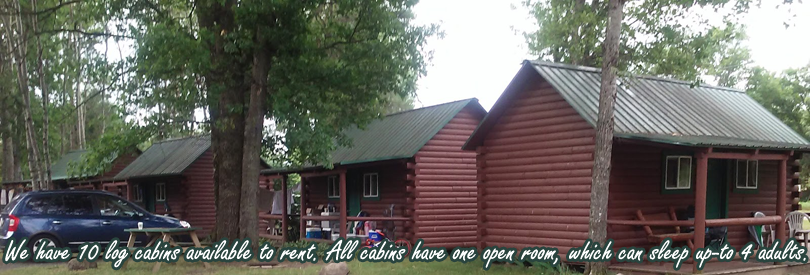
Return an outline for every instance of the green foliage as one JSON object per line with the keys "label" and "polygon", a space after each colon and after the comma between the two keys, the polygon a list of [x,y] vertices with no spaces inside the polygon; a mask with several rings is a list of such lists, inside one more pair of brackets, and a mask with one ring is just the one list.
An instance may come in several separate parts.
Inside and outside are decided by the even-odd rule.
{"label": "green foliage", "polygon": [[[337,146],[350,143],[342,134],[342,130],[357,124],[363,125],[389,112],[412,108],[411,96],[415,93],[415,81],[424,74],[428,57],[424,48],[427,37],[436,33],[436,26],[417,26],[413,24],[412,8],[417,2],[412,0],[264,1],[234,1],[232,26],[207,26],[212,9],[223,9],[223,4],[231,1],[200,1],[192,9],[183,1],[164,1],[156,12],[150,6],[133,13],[114,12],[123,18],[135,19],[140,27],[132,32],[140,44],[133,62],[136,74],[125,89],[124,100],[131,110],[165,109],[164,113],[152,111],[144,119],[149,125],[177,125],[178,116],[190,121],[200,118],[184,116],[198,110],[208,111],[219,108],[219,95],[237,89],[247,89],[250,83],[242,83],[253,67],[253,57],[257,51],[266,51],[270,56],[267,73],[269,93],[266,116],[272,118],[274,128],[266,132],[264,146],[265,156],[286,164],[329,163],[329,153]],[[160,14],[172,12],[197,18],[197,25],[184,17],[165,17]],[[227,106],[232,114],[244,112],[244,106]],[[210,49],[221,45],[223,52],[215,53]],[[225,121],[219,121],[217,125],[229,127]],[[208,126],[212,121],[196,121]]]}
{"label": "green foliage", "polygon": [[747,90],[748,94],[798,133],[806,138],[810,137],[810,133],[807,126],[810,121],[810,111],[808,111],[808,96],[810,96],[810,65],[799,69],[790,69],[778,75],[768,71],[760,67],[756,67],[751,70],[751,75],[748,79],[747,86]]}
{"label": "green foliage", "polygon": [[[726,15],[724,24],[714,27],[709,20],[700,16],[700,9],[725,7],[730,1],[724,0],[686,1],[680,0],[659,0],[655,1],[631,1],[626,4],[619,58],[619,70],[642,74],[671,77],[694,82],[702,82],[701,76],[714,75],[722,85],[734,85],[741,79],[749,58],[748,50],[739,43],[745,39],[744,29],[736,22],[734,15],[748,11],[747,1],[737,1],[731,13]],[[601,67],[602,57],[602,46],[607,20],[607,1],[533,0],[523,2],[531,9],[539,27],[536,31],[524,33],[530,51],[541,59],[586,66]]]}
{"label": "green foliage", "polygon": [[[778,74],[766,70],[760,67],[753,68],[747,81],[747,93],[769,111],[791,128],[806,139],[810,136],[810,112],[808,104],[808,96],[810,96],[810,65],[796,69],[790,69]],[[807,188],[810,176],[810,156],[804,154],[801,160],[801,168],[800,182]]]}

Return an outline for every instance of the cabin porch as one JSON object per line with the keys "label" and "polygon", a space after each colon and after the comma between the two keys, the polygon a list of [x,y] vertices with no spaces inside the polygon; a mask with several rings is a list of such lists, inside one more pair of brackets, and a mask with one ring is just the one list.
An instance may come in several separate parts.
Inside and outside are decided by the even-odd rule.
{"label": "cabin porch", "polygon": [[[413,164],[403,160],[393,160],[360,164],[337,166],[332,170],[315,169],[296,172],[301,176],[299,219],[299,235],[301,239],[318,242],[331,242],[333,238],[352,236],[354,224],[359,221],[372,222],[376,224],[376,229],[390,228],[395,227],[394,236],[398,239],[411,239],[413,235],[411,229],[413,222],[411,206],[413,199],[408,196],[413,189],[408,183],[412,183]],[[284,240],[290,232],[286,232],[287,209],[283,209],[281,215],[259,214],[260,221],[283,220],[281,236],[264,234],[260,236],[270,239]],[[320,227],[322,238],[307,238],[307,228],[315,231]],[[283,179],[282,192],[287,192],[286,178],[292,171],[287,171],[276,176]],[[369,216],[357,216],[361,211]],[[287,205],[286,200],[282,205]]]}
{"label": "cabin porch", "polygon": [[[798,201],[792,200],[798,196],[798,159],[800,154],[789,151],[750,149],[729,149],[679,146],[632,140],[619,140],[615,146],[609,198],[608,238],[613,239],[615,247],[643,247],[648,249],[657,245],[654,237],[678,233],[690,241],[695,249],[705,247],[712,238],[721,239],[737,249],[754,239],[748,231],[748,226],[759,226],[772,227],[775,238],[784,241],[787,236],[787,227],[784,221],[787,211],[798,209]],[[754,212],[761,212],[764,216],[754,217]],[[681,242],[677,246],[688,245],[687,241]]]}

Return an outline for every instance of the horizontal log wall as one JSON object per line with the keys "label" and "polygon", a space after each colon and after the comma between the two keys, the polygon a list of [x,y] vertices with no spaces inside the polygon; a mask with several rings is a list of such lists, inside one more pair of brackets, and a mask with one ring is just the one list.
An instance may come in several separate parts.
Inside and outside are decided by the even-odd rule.
{"label": "horizontal log wall", "polygon": [[[610,220],[636,220],[636,211],[640,210],[646,215],[667,212],[670,206],[680,210],[694,203],[694,193],[684,194],[661,194],[662,164],[663,149],[656,147],[652,147],[637,145],[620,144],[614,144],[614,149],[609,191],[608,216]],[[647,240],[647,236],[642,227],[618,225],[609,225],[608,230],[608,238],[615,240],[614,247],[628,247],[632,246],[649,248],[653,246]],[[654,231],[668,229],[653,228]]]}
{"label": "horizontal log wall", "polygon": [[[728,214],[730,218],[735,218],[752,217],[752,212],[763,212],[766,216],[776,215],[777,186],[779,161],[759,161],[759,186],[757,194],[744,194],[729,192],[729,209]],[[748,231],[747,226],[729,226],[728,240],[731,245],[737,247],[741,247],[750,241],[753,241]],[[787,182],[786,203],[785,207],[788,214],[791,210],[792,196],[793,195],[791,182],[788,178]],[[731,181],[729,185],[733,186],[735,182]],[[788,166],[788,171],[793,167]],[[787,173],[789,178],[792,174]],[[773,229],[777,228],[774,224]]]}
{"label": "horizontal log wall", "polygon": [[466,247],[474,247],[477,243],[477,208],[476,153],[471,151],[464,151],[460,149],[483,118],[483,114],[476,112],[471,107],[467,107],[460,112],[421,149],[415,156],[415,206],[415,223],[416,239],[422,239],[426,246],[453,248],[461,246]]}
{"label": "horizontal log wall", "polygon": [[[207,235],[213,232],[216,221],[214,191],[214,183],[213,154],[211,148],[204,153],[184,171],[183,175],[185,184],[184,193],[187,198],[183,216],[192,226],[198,227],[202,227],[202,235]],[[178,210],[172,205],[174,211]]]}
{"label": "horizontal log wall", "polygon": [[493,246],[517,248],[539,246],[556,247],[563,256],[570,248],[581,246],[588,237],[591,173],[593,163],[594,141],[595,131],[547,82],[538,81],[518,94],[496,124],[484,139],[484,146],[478,150],[479,179],[481,186],[480,206],[483,210],[480,219],[480,247]]}

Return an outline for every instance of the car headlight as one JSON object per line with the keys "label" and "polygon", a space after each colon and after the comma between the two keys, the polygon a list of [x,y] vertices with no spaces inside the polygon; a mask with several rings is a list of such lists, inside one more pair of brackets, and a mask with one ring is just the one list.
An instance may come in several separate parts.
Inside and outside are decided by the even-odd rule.
{"label": "car headlight", "polygon": [[181,220],[180,223],[181,226],[185,228],[190,228],[190,224],[188,222],[184,221]]}

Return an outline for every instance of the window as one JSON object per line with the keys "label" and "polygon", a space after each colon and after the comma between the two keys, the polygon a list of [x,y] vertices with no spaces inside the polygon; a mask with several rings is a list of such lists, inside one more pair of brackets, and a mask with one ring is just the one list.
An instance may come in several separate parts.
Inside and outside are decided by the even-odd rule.
{"label": "window", "polygon": [[30,198],[26,204],[26,209],[28,210],[28,214],[35,215],[55,215],[59,211],[62,206],[61,196],[37,196],[37,197]]}
{"label": "window", "polygon": [[103,216],[133,217],[134,216],[139,215],[139,212],[133,207],[126,202],[117,198],[106,196],[97,196],[97,202],[100,210],[100,214]]}
{"label": "window", "polygon": [[692,156],[667,156],[665,160],[665,169],[664,190],[687,190],[691,189],[692,169]]}
{"label": "window", "polygon": [[339,198],[340,194],[338,178],[337,176],[331,176],[327,178],[327,190],[328,198]]}
{"label": "window", "polygon": [[155,186],[155,197],[156,201],[165,201],[166,199],[166,190],[165,183],[157,183]]}
{"label": "window", "polygon": [[88,195],[63,195],[63,206],[59,214],[66,215],[77,215],[77,216],[93,214],[94,210],[93,209],[92,198]]}
{"label": "window", "polygon": [[758,160],[736,160],[736,179],[735,177],[736,184],[736,188],[741,189],[757,189],[758,183]]}
{"label": "window", "polygon": [[378,198],[379,196],[378,173],[368,173],[363,175],[363,198]]}
{"label": "window", "polygon": [[133,184],[133,189],[132,187],[133,193],[133,201],[137,202],[141,202],[143,199],[143,195],[142,190],[139,184]]}

